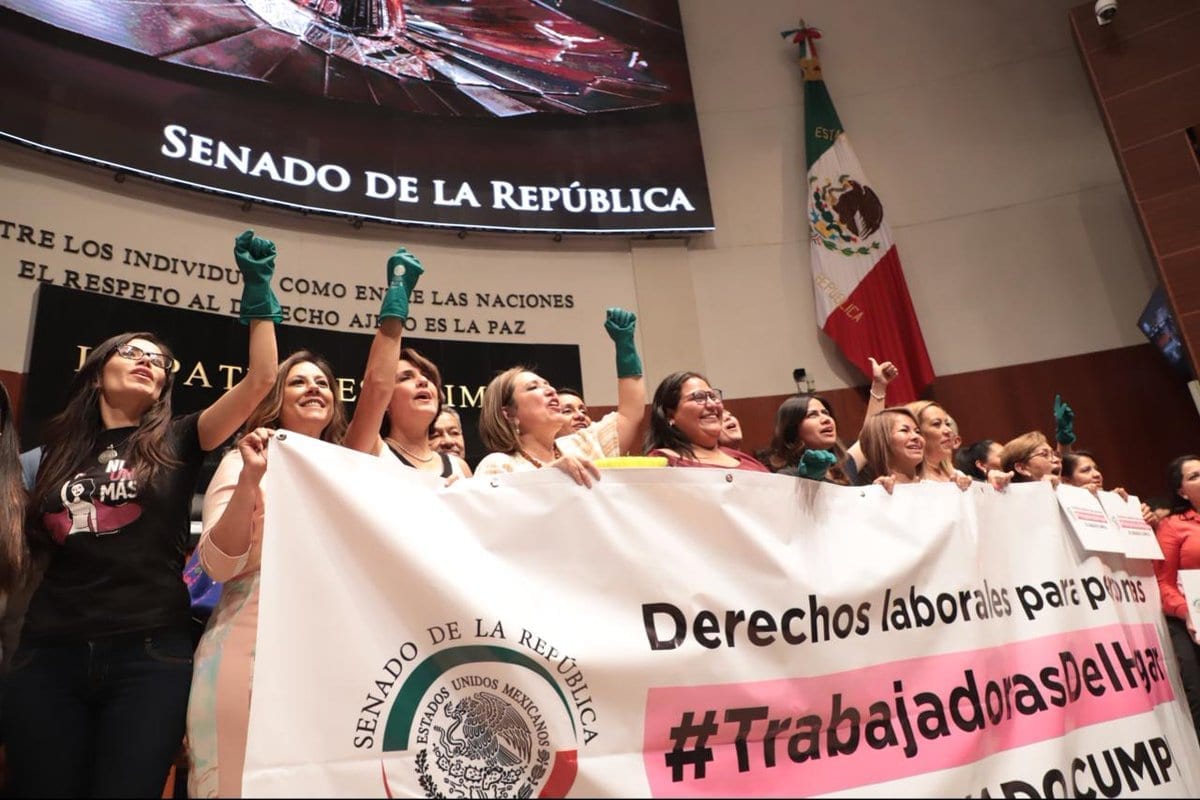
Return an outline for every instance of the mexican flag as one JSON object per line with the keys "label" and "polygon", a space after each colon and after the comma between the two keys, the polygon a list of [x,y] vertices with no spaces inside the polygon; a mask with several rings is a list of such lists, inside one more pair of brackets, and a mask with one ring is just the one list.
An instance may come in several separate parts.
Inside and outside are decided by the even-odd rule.
{"label": "mexican flag", "polygon": [[867,181],[839,119],[824,82],[813,42],[821,34],[815,29],[802,26],[799,30],[784,32],[799,44],[805,83],[806,149],[811,262],[818,325],[832,338],[844,355],[866,375],[871,376],[870,356],[879,361],[890,360],[899,368],[899,376],[889,385],[888,404],[893,405],[914,400],[933,381],[934,373],[904,278],[898,252],[886,220],[882,203]]}

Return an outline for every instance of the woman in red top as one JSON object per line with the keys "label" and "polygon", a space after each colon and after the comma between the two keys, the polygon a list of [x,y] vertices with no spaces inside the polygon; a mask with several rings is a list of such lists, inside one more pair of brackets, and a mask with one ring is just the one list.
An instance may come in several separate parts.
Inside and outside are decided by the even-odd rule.
{"label": "woman in red top", "polygon": [[656,390],[652,404],[650,425],[646,441],[648,455],[666,457],[670,466],[736,469],[770,472],[765,466],[748,454],[718,444],[723,426],[724,408],[722,390],[712,388],[706,378],[694,372],[677,372],[665,377]]}
{"label": "woman in red top", "polygon": [[[1168,479],[1172,494],[1171,514],[1158,524],[1156,534],[1164,555],[1164,560],[1154,562],[1162,603],[1194,725],[1200,736],[1200,647],[1197,643],[1197,632],[1188,617],[1188,602],[1178,584],[1178,572],[1182,569],[1200,569],[1200,460],[1200,456],[1186,455],[1172,461],[1168,469]],[[1194,602],[1200,601],[1198,597],[1190,599]]]}

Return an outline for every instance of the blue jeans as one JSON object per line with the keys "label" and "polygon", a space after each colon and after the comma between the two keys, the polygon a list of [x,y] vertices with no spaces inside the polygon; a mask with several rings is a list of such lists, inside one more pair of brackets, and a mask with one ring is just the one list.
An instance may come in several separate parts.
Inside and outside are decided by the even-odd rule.
{"label": "blue jeans", "polygon": [[2,721],[7,752],[7,795],[14,797],[41,796],[95,797],[161,797],[170,766],[183,741],[192,670],[192,639],[187,629],[133,633],[62,643],[23,643],[14,655],[4,689]]}

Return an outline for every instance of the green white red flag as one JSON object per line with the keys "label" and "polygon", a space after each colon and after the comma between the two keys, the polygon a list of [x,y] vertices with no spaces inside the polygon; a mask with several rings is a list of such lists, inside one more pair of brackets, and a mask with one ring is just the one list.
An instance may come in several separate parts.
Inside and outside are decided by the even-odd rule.
{"label": "green white red flag", "polygon": [[933,381],[934,373],[905,281],[898,252],[885,217],[883,205],[867,181],[838,116],[824,82],[814,43],[820,33],[802,23],[799,29],[783,33],[799,45],[805,84],[806,155],[808,184],[807,206],[817,325],[831,337],[845,356],[867,376],[871,376],[870,358],[893,361],[900,374],[889,386],[889,402],[893,404],[914,400]]}

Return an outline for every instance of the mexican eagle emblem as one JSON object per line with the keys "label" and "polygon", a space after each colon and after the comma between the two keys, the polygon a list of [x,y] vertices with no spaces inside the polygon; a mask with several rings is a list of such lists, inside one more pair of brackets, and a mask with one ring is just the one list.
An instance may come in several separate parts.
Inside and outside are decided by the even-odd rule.
{"label": "mexican eagle emblem", "polygon": [[883,224],[883,210],[881,201],[872,189],[844,174],[835,179],[810,177],[810,230],[812,242],[819,242],[828,250],[847,255],[866,255],[881,248],[880,240],[871,238]]}

